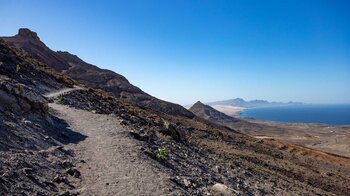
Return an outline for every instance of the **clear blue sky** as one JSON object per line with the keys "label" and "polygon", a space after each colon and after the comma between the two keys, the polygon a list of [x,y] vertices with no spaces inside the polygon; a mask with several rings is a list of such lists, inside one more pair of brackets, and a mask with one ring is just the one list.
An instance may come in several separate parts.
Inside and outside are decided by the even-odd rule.
{"label": "clear blue sky", "polygon": [[290,0],[263,1],[259,0],[211,0],[195,0],[156,1],[150,0],[97,1],[69,0],[38,0],[32,1],[0,0],[0,35],[15,35],[19,27],[27,27],[38,33],[42,40],[53,50],[65,50],[77,55],[87,62],[112,70],[125,76],[134,84],[150,94],[162,99],[182,104],[189,104],[199,100],[206,102],[239,97],[247,99],[266,99],[272,101],[298,101],[314,103],[350,103],[350,1],[334,0]]}

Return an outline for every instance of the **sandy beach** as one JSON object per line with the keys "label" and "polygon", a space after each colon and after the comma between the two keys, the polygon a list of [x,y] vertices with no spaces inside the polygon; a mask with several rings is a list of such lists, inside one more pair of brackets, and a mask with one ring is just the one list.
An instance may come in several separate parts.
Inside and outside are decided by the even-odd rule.
{"label": "sandy beach", "polygon": [[[231,124],[225,124],[225,125],[241,132],[252,136],[259,139],[271,139],[271,138],[283,140],[293,144],[295,144],[319,150],[326,152],[340,155],[350,157],[350,148],[349,144],[350,138],[350,126],[335,126],[318,123],[291,123],[277,122],[264,120],[242,119],[242,122],[234,122]],[[213,108],[232,117],[239,117],[240,113],[247,108],[227,105],[214,105]]]}
{"label": "sandy beach", "polygon": [[242,107],[227,105],[212,105],[214,106],[210,106],[217,110],[227,115],[234,117],[238,117],[240,116],[240,112],[241,112],[245,109],[247,108]]}

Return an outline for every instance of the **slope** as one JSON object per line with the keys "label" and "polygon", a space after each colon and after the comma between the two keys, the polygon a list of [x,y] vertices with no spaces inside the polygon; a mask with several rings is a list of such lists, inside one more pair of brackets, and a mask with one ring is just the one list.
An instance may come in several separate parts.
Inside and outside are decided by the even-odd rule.
{"label": "slope", "polygon": [[96,66],[87,63],[78,58],[78,57],[67,52],[55,52],[50,49],[42,42],[35,32],[33,32],[28,29],[23,28],[19,30],[17,35],[10,37],[0,37],[4,40],[25,51],[30,55],[53,68],[90,87],[94,88],[98,88],[103,90],[118,98],[120,98],[128,100],[138,104],[144,107],[150,108],[157,111],[177,115],[183,115],[191,118],[195,116],[180,105],[160,100],[154,97],[149,95],[133,85],[123,76],[112,71],[101,69]]}
{"label": "slope", "polygon": [[[209,195],[214,184],[225,184],[227,188],[232,194],[241,195],[263,195],[267,194],[282,195],[288,194],[295,195],[346,195],[350,190],[350,162],[348,158],[332,155],[275,140],[266,140],[256,139],[200,118],[189,118],[185,115],[178,115],[156,112],[148,108],[140,107],[132,102],[114,97],[104,91],[91,88],[84,88],[63,93],[58,103],[66,106],[53,105],[47,113],[61,123],[55,121],[47,128],[53,128],[57,125],[61,125],[58,130],[54,129],[52,136],[42,131],[45,126],[38,126],[34,132],[40,136],[36,141],[50,144],[49,148],[45,147],[38,149],[30,148],[23,143],[23,147],[14,149],[17,151],[1,152],[1,174],[0,185],[5,196],[9,193],[20,194],[51,194],[67,190],[73,191],[65,194],[71,194],[84,191],[84,179],[98,180],[101,174],[105,174],[105,180],[114,177],[110,167],[114,167],[115,158],[123,158],[129,161],[121,164],[131,164],[145,159],[144,163],[154,164],[160,174],[168,175],[165,184],[188,195]],[[9,77],[29,85],[28,92],[37,91],[38,96],[49,92],[59,90],[55,85],[60,85],[63,89],[70,88],[79,84],[49,69],[31,58],[23,59],[24,54],[4,45],[4,51],[1,55],[1,61],[5,62],[1,68],[2,72]],[[131,152],[124,155],[120,148],[128,148],[114,141],[124,131],[128,132],[122,140],[139,143],[138,149],[133,146],[124,152]],[[104,156],[89,161],[90,150],[79,147],[91,147],[96,146]],[[169,156],[163,160],[156,157],[159,148],[167,149]],[[9,108],[4,107],[4,112],[19,119],[23,118],[22,114],[13,113]],[[92,164],[99,161],[106,166],[99,167],[92,166],[90,171],[83,163]],[[31,139],[30,135],[21,134],[17,136],[19,142]],[[11,162],[11,157],[18,156],[23,157],[16,163]],[[13,54],[18,61],[3,60]],[[55,100],[54,96],[48,100],[43,97],[44,107],[48,102]],[[24,123],[22,133],[30,126],[37,126]],[[119,185],[113,184],[116,188],[110,191],[121,189],[124,182]],[[98,131],[83,126],[83,124],[89,124]],[[46,115],[42,115],[42,119],[50,124],[50,120],[46,120]],[[16,68],[18,64],[22,65],[19,74]],[[100,138],[105,138],[107,142],[102,145]],[[13,128],[5,127],[5,131],[11,132]],[[14,97],[22,97],[23,93],[17,93]],[[67,111],[75,111],[70,113],[65,113],[64,107],[68,107]],[[107,149],[114,150],[116,154],[112,154]],[[107,187],[112,182],[104,181]],[[136,151],[135,159],[128,159],[135,157],[131,153]],[[23,161],[28,156],[33,159]],[[82,120],[80,115],[87,115]],[[31,77],[38,78],[32,82]],[[24,187],[35,187],[28,190]],[[52,82],[46,83],[45,78]],[[74,152],[79,155],[74,158]],[[108,135],[114,139],[106,138]],[[14,137],[7,139],[13,141]],[[129,173],[122,170],[125,175]],[[135,176],[130,177],[136,181]],[[52,149],[56,145],[61,145]]]}
{"label": "slope", "polygon": [[[120,107],[120,102],[107,98],[103,92],[91,94],[85,91],[75,91],[64,95],[62,103],[76,108],[93,111],[97,113],[117,115],[122,119],[121,123],[135,128],[130,134],[135,138],[144,142],[143,149],[144,153],[155,159],[155,151],[161,147],[165,147],[170,153],[168,160],[160,161],[165,168],[169,168],[173,172],[171,180],[182,187],[188,193],[192,195],[202,195],[207,193],[211,185],[217,183],[222,183],[226,185],[234,192],[238,194],[306,194],[310,195],[321,194],[326,195],[337,194],[344,195],[348,190],[347,186],[350,182],[350,159],[325,153],[275,140],[255,139],[224,127],[213,124],[201,118],[192,119],[164,114],[160,115],[131,105]],[[125,113],[120,115],[121,111]]]}

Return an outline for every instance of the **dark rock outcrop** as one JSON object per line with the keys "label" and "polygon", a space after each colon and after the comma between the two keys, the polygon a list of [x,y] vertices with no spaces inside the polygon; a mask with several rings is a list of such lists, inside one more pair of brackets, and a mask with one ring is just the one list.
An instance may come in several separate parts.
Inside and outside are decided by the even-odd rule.
{"label": "dark rock outcrop", "polygon": [[30,29],[25,28],[21,28],[20,30],[19,28],[18,35],[19,37],[23,37],[24,39],[28,38],[36,41],[40,41],[40,38],[36,35],[38,34],[34,32],[29,30]]}
{"label": "dark rock outcrop", "polygon": [[41,95],[34,90],[29,88],[24,85],[17,82],[5,76],[0,75],[0,111],[9,111],[13,113],[20,114],[25,114],[29,112],[36,113],[42,115],[46,115],[48,111],[47,100]]}
{"label": "dark rock outcrop", "polygon": [[37,60],[15,47],[11,46],[6,42],[0,39],[0,74],[4,75],[21,83],[33,89],[42,94],[55,90],[60,89],[66,87],[72,87],[73,81],[62,74],[49,67],[45,64]]}
{"label": "dark rock outcrop", "polygon": [[21,28],[20,30],[19,28],[18,34],[12,37],[0,37],[1,38],[6,41],[12,44],[18,48],[22,49],[35,58],[45,63],[51,67],[59,71],[69,69],[69,65],[63,60],[61,59],[59,55],[47,48],[45,44],[42,42],[40,40],[36,33],[31,31],[31,30],[25,28]]}

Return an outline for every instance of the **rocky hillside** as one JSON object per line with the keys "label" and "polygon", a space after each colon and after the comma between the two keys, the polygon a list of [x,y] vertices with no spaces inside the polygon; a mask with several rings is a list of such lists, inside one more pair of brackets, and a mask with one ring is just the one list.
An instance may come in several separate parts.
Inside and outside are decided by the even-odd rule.
{"label": "rocky hillside", "polygon": [[[1,96],[0,109],[1,114],[0,163],[0,195],[76,195],[97,184],[101,185],[93,191],[111,190],[110,195],[119,195],[115,190],[127,190],[131,193],[140,194],[140,190],[153,190],[143,185],[158,187],[157,183],[142,183],[144,173],[131,170],[137,166],[140,171],[148,171],[159,172],[165,182],[161,184],[163,193],[183,195],[214,195],[218,193],[234,195],[347,195],[350,190],[350,159],[329,154],[276,140],[257,139],[199,117],[193,117],[191,112],[166,112],[140,106],[133,101],[116,96],[111,96],[110,92],[88,87],[73,88],[80,83],[73,80],[63,71],[59,73],[49,67],[38,59],[39,54],[34,58],[28,55],[31,50],[30,43],[25,54],[1,40],[0,63],[0,89]],[[119,159],[120,164],[136,166],[117,172],[111,169]],[[56,93],[49,99],[42,95],[58,91],[65,93]],[[99,181],[107,175],[109,182]],[[79,63],[74,56],[69,61]],[[97,161],[91,153],[98,155]],[[29,33],[30,37],[35,38],[35,34]],[[130,187],[128,181],[136,185]],[[123,142],[113,141],[110,137]],[[206,107],[203,113],[208,115]],[[68,55],[62,53],[56,55]]]}
{"label": "rocky hillside", "polygon": [[344,184],[350,184],[350,176],[347,174],[350,168],[350,159],[336,156],[275,140],[256,139],[239,133],[231,129],[211,123],[201,118],[191,119],[185,117],[168,115],[160,115],[152,112],[105,97],[102,93],[90,93],[86,91],[75,91],[64,95],[63,103],[75,108],[91,110],[104,114],[114,114],[123,119],[122,124],[129,127],[133,127],[130,135],[136,139],[144,142],[141,149],[147,155],[157,160],[155,151],[163,146],[170,151],[169,159],[161,162],[165,168],[171,169],[172,173],[170,180],[184,189],[187,194],[194,195],[202,195],[210,192],[210,187],[216,183],[225,184],[232,194],[243,195],[258,194],[256,195],[273,194],[283,195],[288,193],[295,195],[301,194],[314,195],[320,194],[325,195],[337,194],[344,195],[348,188]]}
{"label": "rocky hillside", "polygon": [[47,195],[64,190],[69,189],[70,183],[59,183],[70,178],[68,170],[79,175],[78,171],[74,170],[71,160],[73,157],[71,152],[63,150],[62,145],[77,142],[83,140],[84,136],[69,129],[67,123],[63,120],[56,117],[50,112],[48,105],[48,101],[42,94],[61,88],[72,86],[73,81],[27,55],[15,48],[11,47],[1,39],[0,42],[0,195],[30,195],[34,194]]}
{"label": "rocky hillside", "polygon": [[18,34],[12,37],[0,37],[9,43],[23,50],[28,54],[51,67],[90,87],[94,88],[98,88],[103,90],[118,98],[120,98],[128,100],[138,104],[144,107],[150,108],[157,111],[177,115],[184,115],[188,117],[193,117],[194,115],[181,106],[179,105],[160,100],[149,95],[133,85],[129,83],[127,79],[121,75],[109,70],[104,70],[85,62],[76,56],[66,52],[56,52],[51,50],[42,42],[35,32],[33,32],[28,29],[23,28],[18,30]]}

